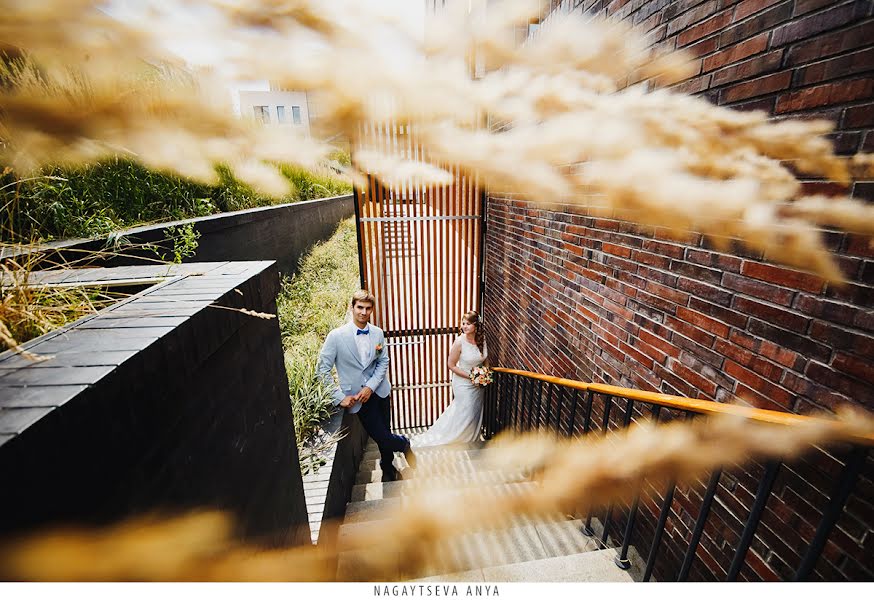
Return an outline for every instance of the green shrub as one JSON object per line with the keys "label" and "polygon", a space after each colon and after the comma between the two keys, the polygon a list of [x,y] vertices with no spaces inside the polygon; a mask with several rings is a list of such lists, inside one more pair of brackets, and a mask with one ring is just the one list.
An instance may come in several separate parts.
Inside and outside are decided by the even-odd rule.
{"label": "green shrub", "polygon": [[328,332],[344,322],[350,297],[359,285],[357,242],[353,219],[347,219],[340,224],[334,234],[328,241],[314,246],[300,261],[298,272],[291,278],[283,278],[281,291],[277,299],[277,306],[300,460],[304,472],[316,469],[321,462],[318,457],[324,438],[321,434],[321,427],[331,414],[331,395],[316,375],[316,365],[319,351]]}
{"label": "green shrub", "polygon": [[217,166],[218,184],[211,186],[190,181],[170,174],[154,171],[128,159],[114,158],[79,168],[49,168],[31,177],[21,179],[10,169],[2,170],[0,181],[0,242],[36,242],[57,239],[106,236],[113,231],[141,224],[179,220],[223,212],[351,193],[351,184],[333,176],[336,172],[327,170],[315,173],[291,166],[281,166],[280,170],[294,186],[294,191],[284,198],[273,198],[260,194],[235,178],[226,166]]}

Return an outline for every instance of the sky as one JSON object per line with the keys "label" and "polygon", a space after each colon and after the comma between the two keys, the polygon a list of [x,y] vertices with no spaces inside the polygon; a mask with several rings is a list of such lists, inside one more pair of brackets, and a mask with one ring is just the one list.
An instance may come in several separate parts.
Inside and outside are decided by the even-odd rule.
{"label": "sky", "polygon": [[[205,44],[194,38],[187,40],[176,40],[167,43],[167,48],[173,53],[183,58],[191,68],[210,66],[218,69],[221,75],[221,62],[217,46],[213,43]],[[419,28],[424,33],[425,0],[359,0],[370,4],[388,7],[394,14],[399,15],[410,24]],[[191,0],[180,4],[174,11],[175,17],[188,27],[197,28],[202,21],[209,18],[209,10],[201,3]],[[147,7],[151,2],[140,0],[107,0],[104,11],[121,20],[136,19],[138,13]],[[235,111],[239,115],[239,91],[269,91],[269,81],[254,79],[248,80],[239,80],[231,81],[227,84],[228,92]],[[155,0],[165,7],[169,4]],[[327,3],[331,0],[320,0]]]}

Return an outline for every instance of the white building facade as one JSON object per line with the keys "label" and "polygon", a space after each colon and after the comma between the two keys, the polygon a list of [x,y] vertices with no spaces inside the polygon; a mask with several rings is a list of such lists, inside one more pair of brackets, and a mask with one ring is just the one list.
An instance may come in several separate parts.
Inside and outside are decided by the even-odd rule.
{"label": "white building facade", "polygon": [[310,118],[306,92],[282,91],[272,90],[270,91],[240,91],[240,115],[245,118],[253,118],[268,126],[278,126],[299,129],[309,135],[310,131]]}

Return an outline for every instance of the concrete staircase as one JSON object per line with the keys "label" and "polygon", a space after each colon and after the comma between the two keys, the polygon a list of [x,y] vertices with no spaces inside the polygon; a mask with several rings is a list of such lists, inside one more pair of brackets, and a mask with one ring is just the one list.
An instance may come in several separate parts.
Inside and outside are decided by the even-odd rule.
{"label": "concrete staircase", "polygon": [[[587,537],[580,532],[582,521],[571,516],[557,515],[551,518],[516,517],[503,528],[474,531],[441,541],[433,554],[432,562],[416,581],[515,582],[623,582],[639,580],[642,562],[632,546],[629,556],[633,568],[624,572],[613,563],[618,550],[600,543],[600,522],[594,522],[595,536]],[[437,488],[443,493],[455,494],[476,489],[477,497],[485,498],[528,492],[539,484],[527,479],[523,472],[509,473],[496,470],[485,460],[483,444],[424,449],[417,452],[418,468],[411,470],[399,454],[395,461],[404,476],[404,480],[382,483],[378,450],[371,440],[362,460],[343,523],[338,532],[338,581],[369,580],[368,563],[377,553],[387,559],[391,581],[409,580],[412,574],[405,573],[403,558],[384,553],[377,547],[357,548],[352,545],[353,534],[380,528],[380,520],[402,512],[420,490]]]}

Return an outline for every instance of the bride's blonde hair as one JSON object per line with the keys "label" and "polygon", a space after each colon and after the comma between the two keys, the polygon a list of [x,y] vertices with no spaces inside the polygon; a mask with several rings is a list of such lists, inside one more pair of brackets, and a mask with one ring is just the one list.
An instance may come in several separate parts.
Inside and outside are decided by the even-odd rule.
{"label": "bride's blonde hair", "polygon": [[466,312],[462,315],[462,321],[466,321],[475,326],[475,335],[474,335],[476,344],[481,353],[484,352],[484,334],[478,312],[474,310]]}

